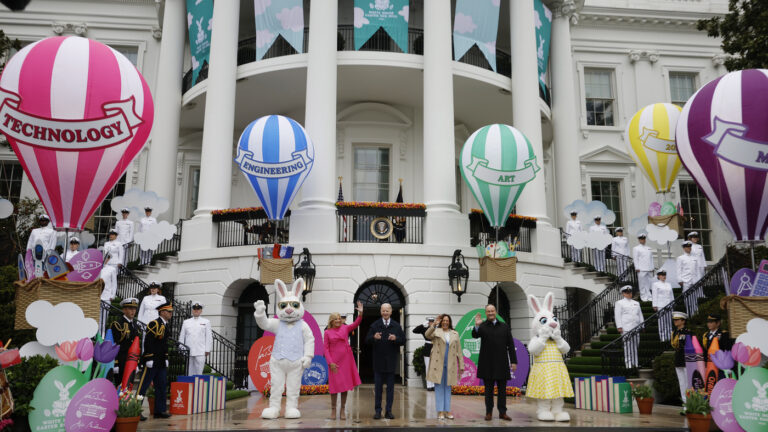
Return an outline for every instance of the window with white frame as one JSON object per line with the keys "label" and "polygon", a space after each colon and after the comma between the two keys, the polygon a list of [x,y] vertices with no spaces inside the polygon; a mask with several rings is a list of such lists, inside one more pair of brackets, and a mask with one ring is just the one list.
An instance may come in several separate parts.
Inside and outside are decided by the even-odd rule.
{"label": "window with white frame", "polygon": [[113,45],[109,45],[110,47],[119,52],[123,55],[135,66],[137,66],[138,60],[138,46],[127,46]]}
{"label": "window with white frame", "polygon": [[372,145],[360,145],[354,147],[354,170],[353,189],[354,201],[390,202],[389,183],[390,185],[390,148]]}
{"label": "window with white frame", "polygon": [[9,160],[0,160],[0,197],[8,200],[15,206],[17,205],[20,199],[21,188],[23,179],[23,172],[21,164],[15,161]]}
{"label": "window with white frame", "polygon": [[606,224],[607,227],[616,227],[623,226],[622,224],[623,214],[621,204],[621,182],[618,180],[612,180],[596,179],[591,181],[592,200],[600,201],[605,204],[607,208],[615,213],[616,217],[615,221],[611,224]]}
{"label": "window with white frame", "polygon": [[680,204],[685,214],[686,218],[684,229],[686,239],[689,232],[695,231],[699,233],[700,242],[704,250],[706,259],[712,259],[711,250],[711,232],[710,221],[708,213],[708,202],[705,196],[694,182],[689,180],[685,181],[679,181],[680,193]]}
{"label": "window with white frame", "polygon": [[188,201],[189,205],[188,210],[188,217],[192,217],[194,212],[198,206],[198,201],[200,178],[200,166],[192,166],[190,170],[189,194]]}
{"label": "window with white frame", "polygon": [[696,90],[696,73],[678,72],[670,72],[669,75],[671,102],[681,107],[685,105],[689,98],[693,95]]}
{"label": "window with white frame", "polygon": [[586,112],[586,117],[587,125],[594,126],[614,126],[615,103],[613,70],[607,69],[586,68],[584,71],[584,76]]}

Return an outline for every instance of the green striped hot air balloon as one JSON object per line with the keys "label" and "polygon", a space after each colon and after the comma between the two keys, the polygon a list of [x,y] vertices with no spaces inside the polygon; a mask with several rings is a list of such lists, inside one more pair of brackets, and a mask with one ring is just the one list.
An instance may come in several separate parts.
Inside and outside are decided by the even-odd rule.
{"label": "green striped hot air balloon", "polygon": [[460,159],[462,176],[477,200],[492,226],[497,228],[503,226],[526,184],[532,180],[540,169],[530,142],[519,130],[505,124],[492,124],[475,131],[464,144]]}

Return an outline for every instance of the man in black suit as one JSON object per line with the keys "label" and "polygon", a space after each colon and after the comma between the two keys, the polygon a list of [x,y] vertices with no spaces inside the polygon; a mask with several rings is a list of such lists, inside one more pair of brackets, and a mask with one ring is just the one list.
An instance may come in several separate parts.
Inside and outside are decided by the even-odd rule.
{"label": "man in black suit", "polygon": [[485,309],[487,320],[483,322],[479,312],[475,318],[475,326],[472,332],[472,338],[480,338],[481,342],[477,373],[477,377],[483,379],[485,388],[486,421],[490,421],[492,417],[494,384],[498,387],[498,397],[497,406],[499,413],[499,418],[508,421],[512,419],[506,414],[506,382],[511,378],[510,369],[514,371],[517,367],[517,362],[514,343],[509,326],[496,318],[496,309],[494,305],[488,304]]}
{"label": "man in black suit", "polygon": [[[110,325],[114,341],[120,347],[115,360],[113,371],[115,384],[120,385],[122,381],[122,375],[125,371],[126,362],[128,358],[128,352],[136,337],[141,338],[141,333],[135,319],[139,301],[135,298],[126,298],[120,302],[123,312],[123,316],[119,319]],[[134,381],[130,377],[129,382]]]}
{"label": "man in black suit", "polygon": [[155,418],[169,418],[170,414],[166,413],[166,394],[168,359],[168,337],[170,332],[169,323],[173,313],[173,307],[168,301],[156,308],[159,314],[158,318],[147,324],[147,331],[144,341],[144,351],[142,355],[142,361],[144,368],[142,383],[138,393],[144,397],[150,382],[154,383],[155,395]]}
{"label": "man in black suit", "polygon": [[399,347],[405,343],[405,335],[398,322],[391,320],[392,306],[386,303],[381,306],[380,311],[382,319],[372,323],[366,338],[366,343],[373,346],[373,367],[375,378],[375,412],[374,419],[381,419],[381,398],[384,380],[386,380],[387,389],[386,410],[385,418],[394,419],[392,408],[394,396],[394,380],[396,368],[398,364]]}

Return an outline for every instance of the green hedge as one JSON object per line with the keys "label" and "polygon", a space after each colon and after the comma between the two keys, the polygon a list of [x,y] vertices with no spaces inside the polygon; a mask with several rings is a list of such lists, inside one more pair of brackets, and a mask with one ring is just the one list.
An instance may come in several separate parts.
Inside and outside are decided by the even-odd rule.
{"label": "green hedge", "polygon": [[230,390],[226,391],[225,396],[226,401],[228,401],[241,398],[246,397],[250,394],[247,390]]}
{"label": "green hedge", "polygon": [[6,372],[15,402],[14,416],[19,416],[26,417],[32,409],[30,405],[35,389],[44,376],[51,370],[59,365],[58,360],[46,355],[45,357],[39,355],[23,359],[21,363],[7,369]]}
{"label": "green hedge", "polygon": [[670,352],[666,352],[653,360],[653,371],[654,381],[653,386],[661,399],[655,402],[659,403],[674,405],[680,405],[681,401],[679,391],[679,387],[674,365],[674,354]]}

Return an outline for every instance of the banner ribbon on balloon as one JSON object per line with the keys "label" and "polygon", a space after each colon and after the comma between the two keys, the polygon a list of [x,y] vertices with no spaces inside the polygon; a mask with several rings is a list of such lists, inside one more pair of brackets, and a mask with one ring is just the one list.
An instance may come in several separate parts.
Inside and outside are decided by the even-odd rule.
{"label": "banner ribbon on balloon", "polygon": [[524,184],[529,182],[534,178],[536,173],[540,170],[535,157],[527,160],[524,163],[525,167],[519,170],[509,171],[503,171],[492,169],[487,167],[488,161],[484,159],[473,156],[471,162],[467,168],[477,180],[490,184],[500,186],[512,186]]}
{"label": "banner ribbon on balloon", "polygon": [[655,130],[649,129],[644,127],[639,139],[643,144],[647,148],[658,153],[677,154],[676,144],[674,140],[666,140],[659,137],[659,132]]}
{"label": "banner ribbon on balloon", "polygon": [[715,153],[718,156],[740,166],[764,171],[768,171],[768,143],[764,142],[756,141],[744,138],[748,130],[748,126],[740,123],[730,122],[714,117],[714,130],[708,135],[702,138],[706,142],[712,145],[716,148]]}
{"label": "banner ribbon on balloon", "polygon": [[236,161],[244,173],[263,178],[278,178],[289,177],[300,173],[307,169],[312,164],[313,160],[308,158],[308,153],[306,149],[292,153],[293,159],[284,162],[270,163],[259,161],[252,159],[253,153],[238,147],[238,153]]}
{"label": "banner ribbon on balloon", "polygon": [[90,149],[113,146],[133,138],[133,129],[142,124],[143,120],[134,111],[135,100],[132,96],[127,100],[106,103],[101,106],[106,116],[97,119],[79,120],[58,120],[42,118],[25,113],[18,108],[21,100],[19,96],[0,88],[0,130],[8,136],[20,142],[35,146],[64,150],[73,150]]}

